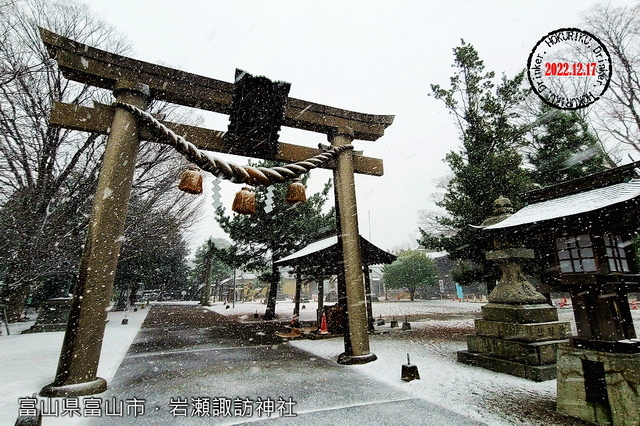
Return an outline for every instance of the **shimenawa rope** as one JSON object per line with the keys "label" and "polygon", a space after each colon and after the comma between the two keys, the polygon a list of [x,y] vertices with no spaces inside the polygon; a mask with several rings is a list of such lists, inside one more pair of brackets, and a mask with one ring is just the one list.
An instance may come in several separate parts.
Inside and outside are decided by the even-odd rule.
{"label": "shimenawa rope", "polygon": [[236,183],[243,183],[251,185],[268,185],[287,181],[295,178],[334,159],[341,152],[353,149],[352,145],[348,144],[330,148],[315,156],[296,163],[292,163],[279,167],[268,168],[264,167],[243,166],[217,158],[199,149],[195,145],[173,131],[156,119],[149,113],[134,106],[123,102],[115,102],[113,106],[125,109],[134,115],[138,121],[145,125],[155,136],[159,138],[158,142],[164,143],[172,146],[189,161],[220,178],[230,180]]}

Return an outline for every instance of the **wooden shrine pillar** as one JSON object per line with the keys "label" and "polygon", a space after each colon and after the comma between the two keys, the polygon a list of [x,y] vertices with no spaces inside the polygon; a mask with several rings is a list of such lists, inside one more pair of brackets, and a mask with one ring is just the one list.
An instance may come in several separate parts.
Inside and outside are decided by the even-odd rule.
{"label": "wooden shrine pillar", "polygon": [[299,269],[296,269],[295,276],[295,284],[294,305],[293,318],[292,322],[292,326],[296,327],[300,327],[300,319],[299,321],[300,313],[300,304],[301,296],[302,278],[301,273]]}
{"label": "wooden shrine pillar", "polygon": [[318,297],[317,320],[317,327],[320,331],[321,325],[322,315],[324,311],[324,271],[318,279]]}
{"label": "wooden shrine pillar", "polygon": [[[40,392],[41,396],[60,397],[90,395],[105,391],[108,383],[103,379],[96,376],[107,318],[107,309],[111,299],[116,267],[123,237],[126,216],[139,144],[138,134],[139,126],[133,115],[123,109],[115,108],[92,209],[88,233],[80,266],[78,279],[75,286],[70,316],[61,352],[56,376],[53,383],[44,387]],[[150,97],[149,86],[125,81],[118,81],[113,91],[117,101],[128,103],[143,109],[147,108]]]}
{"label": "wooden shrine pillar", "polygon": [[368,331],[371,332],[375,331],[373,315],[372,308],[372,295],[370,275],[370,269],[368,264],[364,264],[363,275],[364,273],[364,280],[366,303],[367,311],[367,315]]}
{"label": "wooden shrine pillar", "polygon": [[[348,328],[348,336],[350,345],[345,345],[345,352],[339,356],[338,363],[345,364],[361,364],[370,362],[377,359],[376,355],[370,352],[365,298],[364,292],[363,269],[357,215],[357,210],[352,150],[345,150],[338,155],[334,172],[334,183],[336,195],[336,202],[343,259],[347,298]],[[333,147],[350,144],[354,137],[353,129],[347,127],[342,127],[334,130],[328,137]]]}

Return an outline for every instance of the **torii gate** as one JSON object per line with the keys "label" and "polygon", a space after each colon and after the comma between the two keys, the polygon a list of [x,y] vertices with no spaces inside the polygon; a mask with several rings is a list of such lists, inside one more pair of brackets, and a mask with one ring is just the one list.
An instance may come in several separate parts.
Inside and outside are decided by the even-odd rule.
{"label": "torii gate", "polygon": [[[69,320],[54,382],[41,390],[41,396],[57,397],[89,395],[106,391],[107,382],[96,376],[116,267],[131,189],[136,156],[140,140],[151,138],[130,111],[117,105],[127,104],[144,111],[151,98],[216,112],[229,114],[234,92],[233,84],[125,57],[88,46],[40,28],[41,38],[66,78],[114,91],[117,106],[97,105],[92,108],[55,102],[51,110],[50,125],[109,135],[89,225],[89,230],[76,283]],[[335,149],[335,161],[318,166],[334,169],[334,183],[343,254],[347,299],[349,335],[345,340],[345,351],[338,361],[345,364],[368,363],[377,358],[370,352],[357,214],[354,172],[378,176],[383,174],[382,160],[363,156],[340,148],[356,139],[375,141],[384,134],[385,128],[392,124],[394,116],[362,114],[288,97],[282,125],[325,134]],[[252,153],[248,155],[222,143],[224,132],[173,123],[164,123],[167,127],[191,142],[199,149],[237,154],[259,158],[297,162],[322,153],[319,149],[283,143],[277,143],[277,152],[269,154]]]}

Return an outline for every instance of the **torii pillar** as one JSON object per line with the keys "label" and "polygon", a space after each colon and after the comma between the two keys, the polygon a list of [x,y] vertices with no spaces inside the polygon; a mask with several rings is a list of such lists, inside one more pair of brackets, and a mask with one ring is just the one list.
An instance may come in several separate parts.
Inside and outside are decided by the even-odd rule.
{"label": "torii pillar", "polygon": [[[70,315],[54,382],[44,387],[39,394],[49,397],[83,396],[104,392],[107,388],[107,381],[96,376],[107,318],[107,309],[111,299],[116,267],[123,238],[127,208],[130,196],[139,144],[137,120],[128,112],[116,107],[101,169],[89,224],[89,228],[73,297]],[[143,84],[119,81],[113,90],[116,100],[132,104],[145,110],[149,99],[149,87]]]}
{"label": "torii pillar", "polygon": [[[377,360],[376,355],[370,352],[368,333],[368,328],[363,276],[363,269],[358,225],[353,160],[353,150],[348,150],[338,154],[336,167],[334,171],[334,180],[337,210],[339,217],[338,229],[341,242],[347,298],[348,333],[345,337],[345,352],[339,356],[338,363],[345,364],[362,364]],[[354,137],[352,128],[342,127],[328,135],[333,147],[350,144]]]}

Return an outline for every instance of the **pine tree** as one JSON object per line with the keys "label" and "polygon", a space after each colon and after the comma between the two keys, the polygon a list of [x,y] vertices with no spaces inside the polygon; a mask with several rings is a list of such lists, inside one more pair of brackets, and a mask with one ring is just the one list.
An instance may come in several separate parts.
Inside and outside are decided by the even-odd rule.
{"label": "pine tree", "polygon": [[[190,282],[195,288],[208,285],[211,290],[211,286],[229,276],[235,272],[232,266],[226,263],[226,250],[231,245],[227,240],[219,238],[208,238],[203,244],[196,249],[192,268],[190,272]],[[205,306],[210,302],[207,299],[211,294],[203,288],[201,296],[201,300]]]}
{"label": "pine tree", "polygon": [[531,147],[532,151],[527,155],[527,159],[535,168],[531,173],[531,177],[534,182],[542,187],[588,175],[605,169],[605,155],[600,148],[597,137],[590,131],[587,123],[578,111],[565,111],[557,110],[541,102],[538,115],[541,125],[533,129]]}
{"label": "pine tree", "polygon": [[[257,204],[257,212],[249,216],[239,215],[227,216],[223,207],[219,208],[216,214],[216,219],[222,228],[229,236],[233,244],[227,251],[226,263],[241,266],[249,270],[262,272],[260,279],[270,283],[265,319],[275,319],[275,303],[280,275],[273,261],[284,257],[298,250],[316,239],[322,229],[335,228],[335,212],[333,208],[327,213],[321,212],[332,185],[328,181],[322,191],[307,197],[307,202],[292,206],[284,202],[288,184],[274,184],[273,210],[269,212],[264,211],[267,187],[261,186],[255,188]],[[258,166],[271,167],[281,164],[273,161],[261,161]],[[309,176],[305,176],[301,182],[306,183]]]}
{"label": "pine tree", "polygon": [[516,207],[520,205],[519,194],[532,187],[530,180],[522,165],[522,157],[516,148],[523,143],[522,132],[513,120],[517,117],[515,110],[526,94],[523,84],[524,76],[523,71],[510,80],[503,76],[498,85],[494,84],[495,72],[485,72],[484,64],[473,46],[462,41],[461,46],[454,48],[454,75],[450,78],[451,86],[447,90],[439,85],[431,85],[434,97],[444,102],[445,106],[454,117],[461,136],[462,145],[459,151],[448,153],[445,158],[453,173],[453,177],[446,185],[446,194],[437,204],[446,210],[449,215],[435,218],[437,224],[449,230],[446,234],[437,234],[421,229],[422,236],[420,243],[427,248],[448,251],[452,258],[471,263],[463,265],[456,277],[463,284],[481,280],[487,272],[483,266],[485,246],[480,231],[469,226],[479,224],[492,213],[492,203],[500,196],[509,197]]}

